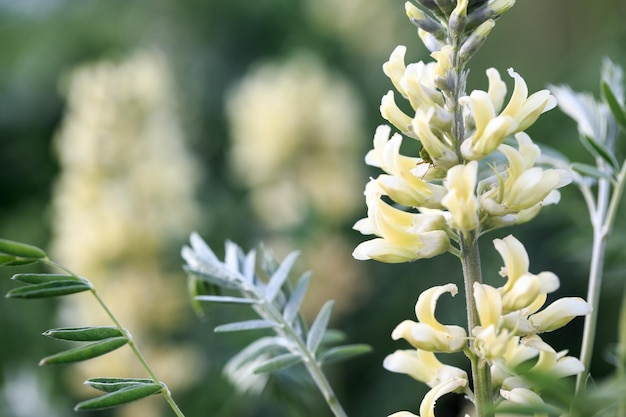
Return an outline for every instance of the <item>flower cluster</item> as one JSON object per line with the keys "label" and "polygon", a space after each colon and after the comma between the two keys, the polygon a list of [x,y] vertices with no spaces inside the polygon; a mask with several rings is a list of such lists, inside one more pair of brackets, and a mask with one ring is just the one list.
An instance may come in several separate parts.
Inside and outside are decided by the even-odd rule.
{"label": "flower cluster", "polygon": [[[385,359],[384,366],[387,370],[406,374],[430,386],[431,390],[421,403],[420,412],[422,416],[433,416],[434,403],[442,395],[453,392],[462,393],[473,399],[465,370],[440,363],[436,356],[436,352],[451,353],[466,349],[489,367],[494,392],[499,392],[502,405],[510,402],[526,404],[543,402],[516,370],[520,364],[533,361],[532,370],[546,372],[559,377],[574,375],[582,371],[583,367],[579,360],[567,355],[567,351],[557,352],[538,335],[563,327],[575,317],[589,314],[592,307],[579,297],[560,298],[543,308],[548,294],[556,290],[560,284],[558,278],[552,272],[530,273],[528,256],[522,244],[510,234],[507,238],[494,240],[494,245],[505,263],[499,275],[507,278],[505,284],[499,288],[479,283],[474,284],[474,296],[481,325],[472,328],[469,338],[464,329],[458,326],[441,324],[435,317],[435,309],[439,297],[446,293],[457,294],[457,287],[453,284],[433,287],[420,295],[415,307],[417,322],[406,320],[398,325],[392,333],[392,339],[405,339],[415,349],[395,351]],[[408,412],[401,412],[396,417],[414,415]]]}
{"label": "flower cluster", "polygon": [[[392,134],[389,126],[380,126],[375,132],[373,148],[366,156],[366,163],[385,171],[367,185],[365,192],[369,215],[355,224],[355,229],[364,234],[375,234],[378,238],[363,243],[354,250],[356,259],[373,259],[385,262],[402,262],[431,257],[455,249],[453,244],[463,234],[474,232],[478,235],[496,228],[525,222],[536,216],[542,206],[559,201],[558,189],[571,181],[569,171],[536,166],[541,151],[523,131],[535,122],[541,113],[554,107],[557,102],[547,89],[529,95],[527,85],[521,76],[510,69],[509,74],[514,81],[514,89],[506,104],[507,86],[495,68],[487,69],[488,89],[464,94],[466,72],[458,66],[469,58],[467,51],[475,49],[493,24],[493,18],[511,5],[513,1],[489,1],[478,7],[468,9],[467,1],[459,1],[448,17],[448,26],[459,20],[466,20],[465,29],[475,27],[459,38],[465,41],[460,45],[446,44],[443,38],[436,37],[440,30],[444,32],[443,23],[408,2],[406,8],[408,16],[420,27],[419,34],[432,51],[433,62],[404,64],[406,48],[399,45],[382,68],[396,89],[410,104],[413,111],[407,114],[396,104],[394,92],[390,91],[382,98],[381,115],[401,132]],[[400,153],[404,140],[419,142],[419,156],[408,156]],[[477,18],[492,15],[476,27]],[[515,143],[504,143],[507,137],[515,137]],[[432,5],[430,1],[421,1],[422,6]]]}
{"label": "flower cluster", "polygon": [[[434,417],[434,402],[445,393],[464,393],[476,406],[478,416],[489,415],[492,404],[520,403],[537,405],[542,399],[516,372],[517,365],[534,361],[534,369],[561,377],[581,373],[583,367],[579,360],[556,351],[538,335],[560,328],[577,316],[589,314],[591,307],[581,298],[562,298],[543,308],[547,295],[559,287],[558,277],[548,272],[530,274],[528,256],[522,244],[512,236],[493,241],[505,264],[500,274],[508,280],[499,289],[483,283],[480,270],[477,238],[488,231],[529,221],[536,216],[544,205],[559,202],[559,188],[571,182],[571,173],[566,169],[541,167],[538,163],[542,151],[525,132],[543,113],[555,107],[556,100],[547,89],[530,94],[523,78],[512,69],[507,70],[515,85],[507,101],[507,85],[496,68],[486,70],[488,89],[466,92],[467,62],[480,47],[500,15],[513,6],[515,0],[418,0],[418,6],[406,2],[406,14],[418,28],[418,34],[431,53],[433,61],[405,64],[406,47],[398,45],[382,68],[398,92],[409,103],[411,111],[407,113],[396,103],[396,94],[391,90],[381,99],[381,115],[400,132],[394,133],[389,125],[379,126],[365,162],[384,171],[365,186],[367,217],[358,221],[353,228],[364,234],[377,236],[358,245],[352,255],[358,260],[372,259],[392,263],[406,262],[450,252],[460,258],[464,267],[468,328],[441,324],[434,316],[437,300],[445,293],[456,294],[458,290],[454,283],[428,289],[420,295],[415,307],[417,322],[409,320],[400,323],[391,334],[394,339],[405,339],[414,349],[397,351],[386,358],[384,365],[388,370],[407,374],[431,387],[420,406],[420,416]],[[440,363],[435,353],[450,353],[464,351],[472,363],[472,383],[464,370]],[[417,143],[418,155],[405,155],[406,150],[417,147],[406,142]],[[404,410],[393,417],[415,416]]]}

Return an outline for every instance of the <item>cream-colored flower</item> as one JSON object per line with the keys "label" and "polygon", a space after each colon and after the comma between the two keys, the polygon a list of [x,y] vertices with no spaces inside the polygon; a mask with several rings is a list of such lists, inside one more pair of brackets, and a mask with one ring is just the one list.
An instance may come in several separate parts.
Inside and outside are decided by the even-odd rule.
{"label": "cream-colored flower", "polygon": [[425,383],[431,388],[444,382],[451,379],[468,379],[466,372],[462,369],[441,363],[433,352],[425,351],[418,349],[412,350],[397,350],[385,358],[383,362],[383,367],[391,372],[402,373],[410,376],[416,380]]}
{"label": "cream-colored flower", "polygon": [[469,160],[481,159],[489,155],[499,147],[507,136],[523,131],[535,122],[540,114],[555,107],[556,100],[547,89],[532,94],[529,98],[527,85],[520,75],[509,69],[509,74],[515,81],[514,91],[506,107],[498,114],[499,109],[503,103],[503,97],[506,90],[496,69],[490,68],[487,74],[489,81],[489,92],[478,90],[472,91],[469,96],[461,98],[460,102],[469,109],[475,129],[467,139],[461,144],[461,150],[464,157]]}
{"label": "cream-colored flower", "polygon": [[591,305],[586,302],[581,297],[565,297],[556,300],[543,310],[530,316],[528,320],[533,329],[538,333],[543,332],[549,332],[555,330],[564,326],[577,316],[583,316],[591,313],[592,309]]}
{"label": "cream-colored flower", "polygon": [[514,90],[508,104],[504,109],[501,114],[510,116],[514,118],[518,124],[517,132],[523,131],[533,124],[543,112],[553,109],[556,105],[556,98],[552,96],[549,90],[545,89],[528,96],[528,89],[525,80],[510,67],[508,73],[515,81],[515,85]]}
{"label": "cream-colored flower", "polygon": [[421,206],[426,207],[439,208],[441,199],[445,193],[445,188],[439,185],[428,183],[415,173],[415,166],[424,163],[422,159],[405,156],[399,153],[402,142],[402,137],[396,133],[389,139],[391,128],[386,125],[382,125],[377,128],[374,138],[374,148],[368,152],[365,158],[366,164],[378,167],[390,175],[382,175],[378,177],[378,183],[384,192],[397,202],[403,205],[411,207]]}
{"label": "cream-colored flower", "polygon": [[[528,271],[529,265],[528,255],[523,245],[514,236],[510,235],[502,239],[494,239],[494,245],[504,262],[504,267],[500,270],[500,275],[507,278],[507,282],[499,289],[502,295],[503,311],[504,315],[510,312],[528,308],[541,297],[558,289],[559,285],[558,277],[550,272],[543,272],[537,275],[532,274]],[[526,310],[529,313],[535,312]],[[542,303],[536,307],[541,307]]]}
{"label": "cream-colored flower", "polygon": [[578,359],[567,355],[567,351],[556,352],[550,345],[545,342],[537,335],[531,335],[522,339],[521,342],[528,347],[535,349],[540,353],[537,361],[531,370],[533,371],[548,372],[556,376],[561,377],[573,376],[583,371],[584,367]]}
{"label": "cream-colored flower", "polygon": [[426,214],[406,212],[393,207],[382,200],[383,191],[376,180],[372,180],[367,184],[365,193],[368,210],[368,217],[357,222],[353,228],[364,234],[374,234],[381,238],[363,242],[354,249],[353,256],[357,259],[362,260],[373,259],[391,263],[405,262],[421,258],[428,258],[445,252],[449,249],[450,245],[445,218],[440,214]]}
{"label": "cream-colored flower", "polygon": [[437,400],[444,395],[448,393],[457,392],[468,385],[468,382],[466,378],[453,378],[442,383],[432,388],[424,397],[420,405],[420,413],[422,417],[435,417],[434,408]]}
{"label": "cream-colored flower", "polygon": [[[536,393],[526,388],[514,388],[509,391],[502,389],[500,392],[501,396],[506,400],[499,404],[499,406],[502,406],[510,404],[537,405],[542,405],[544,403],[540,396]],[[546,417],[549,415],[545,413],[535,413],[532,417]],[[503,413],[496,413],[496,415],[504,417]]]}
{"label": "cream-colored flower", "polygon": [[402,322],[396,327],[392,333],[392,339],[397,340],[404,337],[414,348],[435,352],[453,352],[461,350],[465,346],[467,339],[465,329],[459,326],[449,325],[444,325],[438,322],[434,315],[438,298],[444,293],[449,292],[453,297],[458,291],[457,287],[453,284],[448,284],[443,286],[436,286],[425,291],[419,296],[415,307],[415,313],[419,322],[415,322],[411,320],[406,320]]}
{"label": "cream-colored flower", "polygon": [[416,112],[411,125],[412,130],[435,165],[444,168],[449,168],[458,164],[459,161],[449,137],[445,134],[441,133],[441,137],[437,135],[433,129],[432,119],[435,114],[435,108],[431,107],[426,110],[419,108]]}
{"label": "cream-colored flower", "polygon": [[475,193],[478,166],[477,162],[473,161],[465,165],[457,165],[449,169],[444,185],[448,192],[441,201],[442,205],[448,209],[452,217],[452,227],[465,232],[477,229],[479,225],[479,220],[478,213],[479,205]]}
{"label": "cream-colored flower", "polygon": [[398,106],[395,101],[395,96],[394,92],[390,90],[381,100],[380,111],[382,117],[392,124],[404,134],[408,136],[414,137],[411,127],[412,118],[403,112]]}

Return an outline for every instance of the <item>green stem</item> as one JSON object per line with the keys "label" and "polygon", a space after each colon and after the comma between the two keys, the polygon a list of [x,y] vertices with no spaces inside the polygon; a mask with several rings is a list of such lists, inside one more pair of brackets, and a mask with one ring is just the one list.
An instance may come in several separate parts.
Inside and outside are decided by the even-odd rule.
{"label": "green stem", "polygon": [[[587,379],[589,375],[594,346],[603,273],[604,258],[606,241],[611,231],[626,181],[626,160],[624,162],[616,180],[612,195],[610,191],[610,183],[604,179],[599,179],[597,202],[594,207],[587,201],[590,213],[593,232],[593,244],[588,286],[587,301],[592,307],[592,311],[585,319],[580,359],[584,367],[584,371],[577,376],[576,393],[584,388]],[[584,196],[589,190],[581,187]]]}
{"label": "green stem", "polygon": [[[163,386],[162,393],[166,401],[170,407],[178,417],[185,417],[183,413],[174,400],[167,386],[161,381],[158,378],[148,363],[143,355],[139,350],[136,345],[131,334],[123,327],[117,318],[92,286],[90,291],[107,315],[119,330],[128,337],[129,341],[128,344],[133,353],[149,376],[157,383]],[[64,271],[71,275],[78,277],[80,277],[64,266],[50,260],[46,260],[48,264]]]}
{"label": "green stem", "polygon": [[[473,292],[474,283],[482,283],[482,277],[480,256],[476,231],[461,235],[461,259],[464,278],[465,293],[467,308],[468,330],[471,334],[472,329],[480,325],[479,318]],[[474,401],[477,417],[494,417],[493,407],[491,377],[490,369],[487,363],[480,361],[477,356],[470,356],[474,389]]]}

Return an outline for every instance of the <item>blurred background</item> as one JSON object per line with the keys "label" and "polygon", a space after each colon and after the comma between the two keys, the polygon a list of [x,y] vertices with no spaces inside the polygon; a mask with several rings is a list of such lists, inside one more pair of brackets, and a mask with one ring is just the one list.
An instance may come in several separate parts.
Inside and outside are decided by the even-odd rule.
{"label": "blurred background", "polygon": [[[221,257],[224,239],[230,239],[251,250],[262,240],[280,259],[293,250],[302,250],[297,268],[313,270],[313,284],[304,310],[309,320],[328,298],[337,299],[332,325],[345,331],[350,342],[372,344],[375,353],[327,369],[339,396],[351,416],[387,415],[402,408],[416,412],[426,387],[406,377],[382,370],[383,357],[404,345],[389,338],[394,325],[411,317],[418,294],[431,285],[462,281],[459,266],[450,255],[407,265],[389,265],[352,260],[352,248],[365,238],[350,228],[366,212],[362,191],[369,177],[378,173],[362,163],[377,125],[383,122],[378,112],[380,97],[393,87],[380,68],[397,44],[408,45],[407,62],[429,59],[399,0],[133,0],[0,0],[0,236],[45,247],[56,259],[92,280],[135,337],[159,376],[167,382],[188,417],[331,416],[319,394],[295,372],[279,374],[239,392],[222,370],[226,361],[255,335],[213,334],[212,327],[247,315],[242,309],[209,307],[199,319],[187,298],[179,251],[191,231],[198,231]],[[523,0],[501,18],[471,66],[469,88],[486,88],[485,69],[492,66],[503,72],[511,66],[525,78],[532,92],[559,83],[598,95],[601,60],[605,56],[626,67],[626,3],[622,0]],[[80,295],[63,300],[27,301],[0,299],[0,417],[70,416],[73,404],[94,394],[82,388],[82,380],[98,376],[144,376],[122,352],[70,368],[37,368],[38,359],[65,347],[40,335],[52,327],[107,324],[89,297]],[[563,190],[563,205],[547,207],[533,223],[495,233],[483,239],[485,280],[498,285],[500,262],[489,240],[514,232],[530,252],[531,272],[553,270],[561,279],[560,295],[584,295],[591,241],[586,209],[576,189]],[[606,358],[616,340],[616,322],[626,271],[626,216],[620,215],[609,245],[597,347],[592,372],[599,378],[613,370]],[[534,140],[559,150],[572,159],[588,161],[572,121],[555,109],[541,118],[529,131]],[[113,411],[85,413],[94,416],[172,416],[161,397]],[[583,320],[546,337],[556,347],[576,355]],[[442,322],[464,324],[460,300],[442,299],[437,313]],[[443,416],[459,413],[459,399],[444,397],[437,406]],[[14,287],[8,278],[25,268],[1,269],[0,294]],[[626,144],[622,136],[618,153],[623,159]]]}

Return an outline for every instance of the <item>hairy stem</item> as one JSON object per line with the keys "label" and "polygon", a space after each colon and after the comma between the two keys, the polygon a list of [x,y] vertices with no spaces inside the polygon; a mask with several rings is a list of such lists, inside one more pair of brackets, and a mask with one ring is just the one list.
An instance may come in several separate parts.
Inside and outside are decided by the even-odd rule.
{"label": "hairy stem", "polygon": [[[461,235],[461,259],[464,278],[465,294],[466,298],[468,325],[468,330],[470,334],[473,328],[480,325],[477,309],[473,293],[474,283],[482,283],[482,277],[480,256],[476,232],[471,232]],[[490,370],[488,364],[482,363],[475,355],[470,356],[474,389],[476,413],[476,417],[494,417],[493,408],[491,378]]]}
{"label": "hairy stem", "polygon": [[[592,307],[592,311],[585,319],[580,359],[584,367],[584,371],[578,375],[576,385],[576,393],[584,388],[587,379],[589,375],[591,360],[593,353],[597,323],[599,303],[603,273],[603,269],[606,241],[611,231],[626,181],[626,160],[624,162],[616,180],[612,195],[611,196],[610,183],[605,179],[599,179],[597,201],[593,205],[593,201],[586,198],[591,220],[593,232],[593,241],[592,254],[588,284],[587,301]],[[584,196],[589,194],[589,189],[581,185],[581,191]]]}

